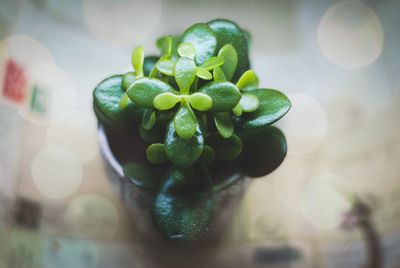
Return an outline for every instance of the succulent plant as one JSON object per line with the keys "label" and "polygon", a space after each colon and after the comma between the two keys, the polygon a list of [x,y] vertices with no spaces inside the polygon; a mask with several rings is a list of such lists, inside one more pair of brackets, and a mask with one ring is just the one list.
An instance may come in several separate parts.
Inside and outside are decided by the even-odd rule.
{"label": "succulent plant", "polygon": [[[114,75],[102,81],[94,90],[94,110],[101,124],[110,129],[120,129],[129,128],[139,136],[126,144],[126,151],[140,152],[144,156],[124,159],[123,163],[125,176],[135,184],[154,194],[153,219],[164,235],[171,239],[185,240],[198,238],[210,228],[215,209],[215,196],[220,189],[229,184],[230,175],[237,174],[253,177],[263,176],[276,168],[286,155],[286,141],[281,131],[271,125],[287,113],[291,105],[289,99],[282,93],[273,89],[259,88],[259,80],[255,72],[251,70],[249,57],[250,35],[233,22],[226,20],[219,19],[204,23],[198,23],[191,26],[179,37],[169,35],[156,40],[161,55],[145,57],[143,47],[134,48],[131,58],[133,70],[122,75]],[[138,150],[139,146],[145,146],[145,150]]]}

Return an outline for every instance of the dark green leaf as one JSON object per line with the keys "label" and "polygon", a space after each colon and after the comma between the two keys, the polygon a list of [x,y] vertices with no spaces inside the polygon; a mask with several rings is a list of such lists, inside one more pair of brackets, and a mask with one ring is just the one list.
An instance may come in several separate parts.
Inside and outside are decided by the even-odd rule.
{"label": "dark green leaf", "polygon": [[202,165],[208,165],[213,162],[215,158],[215,153],[211,146],[205,145],[203,151],[201,155],[197,161],[197,163],[201,164]]}
{"label": "dark green leaf", "polygon": [[128,72],[123,75],[122,83],[122,87],[125,91],[136,79],[136,75],[135,72]]}
{"label": "dark green leaf", "polygon": [[146,56],[144,59],[144,63],[143,68],[144,76],[149,76],[150,73],[153,68],[159,59],[159,57],[157,56]]}
{"label": "dark green leaf", "polygon": [[219,50],[218,57],[222,58],[224,60],[224,64],[221,67],[222,71],[223,70],[227,80],[231,81],[236,70],[238,63],[238,56],[235,48],[230,44],[226,44]]}
{"label": "dark green leaf", "polygon": [[220,112],[214,114],[214,118],[216,127],[221,136],[226,139],[227,138],[231,137],[233,135],[234,129],[230,115],[228,112]]}
{"label": "dark green leaf", "polygon": [[181,90],[182,94],[188,94],[189,92],[190,87],[193,83],[195,79],[196,75],[196,66],[193,60],[189,58],[185,57],[180,57],[182,58],[179,58],[175,66],[175,78],[178,85]]}
{"label": "dark green leaf", "polygon": [[156,164],[161,164],[167,161],[168,161],[168,159],[165,152],[165,145],[160,143],[153,143],[155,144],[151,144],[146,150],[146,154],[147,158],[151,163]]}
{"label": "dark green leaf", "polygon": [[212,147],[214,149],[215,153],[216,159],[221,160],[232,160],[236,158],[240,155],[242,148],[242,143],[239,137],[233,134],[230,138],[226,139],[218,135],[212,135],[207,138],[206,143]]}
{"label": "dark green leaf", "polygon": [[193,179],[194,173],[194,169],[193,167],[190,167],[186,168],[174,168],[171,173],[171,177],[173,178],[174,184],[178,185],[176,186],[181,186],[191,182]]}
{"label": "dark green leaf", "polygon": [[212,29],[206,24],[202,23],[198,23],[193,25],[184,32],[181,38],[181,42],[185,42],[192,43],[195,48],[196,53],[195,60],[196,64],[199,66],[204,63],[207,59],[216,55],[217,49],[217,39],[216,35]]}
{"label": "dark green leaf", "polygon": [[144,129],[148,130],[152,129],[156,122],[156,115],[154,110],[153,110],[147,109],[149,110],[145,110],[145,112],[143,114],[142,125]]}
{"label": "dark green leaf", "polygon": [[198,125],[195,133],[193,137],[187,140],[182,139],[177,133],[173,121],[168,126],[165,140],[166,150],[167,155],[170,160],[173,164],[177,166],[184,167],[191,166],[199,157],[203,151],[204,141],[202,133]]}
{"label": "dark green leaf", "polygon": [[191,139],[195,133],[198,126],[196,116],[188,105],[184,105],[182,104],[175,116],[173,122],[174,120],[174,126],[176,131],[180,138],[185,139],[183,140]]}
{"label": "dark green leaf", "polygon": [[166,173],[167,169],[163,166],[150,164],[151,163],[144,163],[132,162],[124,165],[123,170],[126,177],[133,183],[140,188],[146,190],[154,192],[158,190],[167,177]]}
{"label": "dark green leaf", "polygon": [[206,94],[212,98],[213,104],[212,110],[217,111],[225,111],[227,112],[232,110],[238,103],[240,101],[241,95],[239,91],[235,85],[229,82],[212,82],[205,85],[199,89],[199,92]]}

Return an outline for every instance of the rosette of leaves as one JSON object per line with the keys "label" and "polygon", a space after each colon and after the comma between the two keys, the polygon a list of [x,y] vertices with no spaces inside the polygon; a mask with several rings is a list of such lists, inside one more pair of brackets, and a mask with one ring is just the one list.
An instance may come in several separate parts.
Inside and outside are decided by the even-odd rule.
{"label": "rosette of leaves", "polygon": [[157,40],[157,45],[160,50],[160,55],[145,57],[143,48],[139,47],[133,50],[131,59],[133,70],[122,75],[112,76],[101,82],[94,90],[94,110],[101,124],[107,128],[122,131],[130,127],[134,143],[130,149],[128,140],[125,148],[132,151],[132,155],[143,154],[123,160],[124,171],[127,178],[136,185],[154,194],[153,214],[155,222],[166,237],[179,240],[197,239],[207,232],[211,225],[215,209],[215,194],[224,187],[228,186],[231,180],[229,175],[238,174],[253,177],[264,176],[279,166],[286,154],[286,140],[281,131],[271,125],[287,113],[291,105],[287,97],[279,91],[260,87],[256,73],[250,69],[249,52],[250,36],[232,21],[218,19],[207,23],[200,23],[190,26],[180,37],[166,36]]}

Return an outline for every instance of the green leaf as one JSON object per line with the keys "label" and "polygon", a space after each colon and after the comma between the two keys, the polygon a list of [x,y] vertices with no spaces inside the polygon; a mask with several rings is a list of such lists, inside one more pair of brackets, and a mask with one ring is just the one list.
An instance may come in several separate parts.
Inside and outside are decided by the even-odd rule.
{"label": "green leaf", "polygon": [[198,92],[190,95],[189,94],[188,101],[193,108],[199,111],[206,111],[212,108],[213,103],[212,99],[208,95],[201,93]]}
{"label": "green leaf", "polygon": [[142,47],[138,47],[134,49],[132,53],[132,65],[136,73],[138,78],[141,77],[143,77],[144,73],[143,73],[144,55],[144,50]]}
{"label": "green leaf", "polygon": [[206,80],[211,80],[213,77],[211,73],[207,70],[203,68],[199,67],[197,67],[196,70],[196,75],[200,78]]}
{"label": "green leaf", "polygon": [[155,144],[151,144],[146,150],[146,154],[147,158],[151,163],[156,164],[161,164],[168,161],[168,159],[165,152],[165,145],[160,143],[153,143]]}
{"label": "green leaf", "polygon": [[175,62],[171,60],[160,60],[156,65],[157,70],[163,74],[165,75],[172,76],[174,75],[175,66]]}
{"label": "green leaf", "polygon": [[126,93],[124,93],[120,100],[119,106],[120,110],[123,110],[128,107],[128,106],[131,101],[129,97]]}
{"label": "green leaf", "polygon": [[178,184],[172,176],[168,178],[161,190],[155,197],[153,208],[153,218],[157,226],[168,240],[190,241],[202,239],[208,232],[211,227],[215,212],[216,203],[209,175],[202,169],[194,170],[194,176],[192,181],[176,190]]}
{"label": "green leaf", "polygon": [[200,67],[201,67],[207,70],[211,70],[224,64],[224,59],[223,59],[219,57],[210,57],[212,58],[208,58]]}
{"label": "green leaf", "polygon": [[178,135],[176,131],[174,122],[171,122],[168,126],[165,140],[166,150],[167,155],[170,161],[176,166],[185,167],[193,165],[195,161],[199,158],[203,150],[204,142],[203,135],[197,123],[196,131],[193,137],[187,140],[183,139]]}
{"label": "green leaf", "polygon": [[259,84],[259,80],[257,76],[253,70],[248,70],[241,76],[239,80],[236,84],[239,89],[240,90],[249,89],[253,89],[257,88]]}
{"label": "green leaf", "polygon": [[211,146],[214,150],[216,159],[221,160],[232,160],[238,157],[240,154],[242,150],[242,144],[241,140],[238,136],[234,135],[226,139],[218,135],[212,135],[207,138],[206,143]]}
{"label": "green leaf", "polygon": [[153,192],[158,191],[161,185],[166,179],[167,175],[166,176],[167,171],[165,167],[148,163],[131,162],[123,165],[123,171],[125,175],[128,179],[130,181],[140,188],[145,190]]}
{"label": "green leaf", "polygon": [[193,60],[189,58],[185,57],[180,57],[182,58],[179,58],[175,66],[175,78],[178,85],[183,95],[184,94],[188,94],[189,92],[190,87],[194,81],[195,80],[196,72],[196,66]]}
{"label": "green leaf", "polygon": [[156,115],[154,110],[147,109],[143,114],[142,125],[144,129],[148,130],[152,129],[156,122]]}
{"label": "green leaf", "polygon": [[228,112],[220,112],[214,114],[214,119],[216,127],[221,136],[226,139],[232,136],[234,131],[234,129],[230,115]]}
{"label": "green leaf", "polygon": [[135,72],[128,72],[124,74],[122,80],[122,87],[125,91],[136,79],[136,75]]}
{"label": "green leaf", "polygon": [[156,96],[162,93],[169,92],[173,93],[177,93],[171,86],[164,82],[155,78],[149,78],[145,77],[135,81],[127,90],[128,95],[134,103],[143,108],[153,108],[153,101]]}
{"label": "green leaf", "polygon": [[232,112],[237,116],[241,116],[243,111],[241,107],[240,102],[233,108]]}
{"label": "green leaf", "polygon": [[156,96],[153,102],[154,107],[159,110],[168,110],[174,107],[181,99],[180,97],[174,94],[167,92],[165,93],[163,93]]}
{"label": "green leaf", "polygon": [[213,73],[214,81],[219,82],[223,82],[228,80],[226,78],[224,72],[220,67],[216,67],[215,69],[214,67]]}
{"label": "green leaf", "polygon": [[291,106],[290,100],[282,93],[276,90],[270,89],[256,89],[247,92],[253,94],[259,99],[259,107],[253,112],[244,114],[241,118],[241,128],[258,128],[270,125],[278,120],[286,114],[289,110]]}
{"label": "green leaf", "polygon": [[221,67],[226,77],[226,80],[231,81],[236,70],[238,63],[238,56],[235,48],[230,44],[226,44],[219,50],[218,57],[224,60],[224,64]]}
{"label": "green leaf", "polygon": [[203,151],[201,155],[197,161],[198,164],[203,165],[208,165],[213,162],[215,158],[215,153],[211,146],[205,145]]}
{"label": "green leaf", "polygon": [[238,25],[231,21],[223,19],[218,19],[208,22],[208,24],[212,30],[216,33],[218,41],[218,50],[227,44],[232,44],[235,49],[237,53],[238,58],[238,62],[236,70],[234,75],[231,81],[237,81],[241,74],[250,68],[248,43],[245,35]]}
{"label": "green leaf", "polygon": [[146,56],[144,59],[143,69],[144,75],[145,76],[149,76],[149,75],[153,68],[156,64],[158,62],[159,58],[158,56]]}
{"label": "green leaf", "polygon": [[195,133],[198,126],[197,120],[195,115],[189,106],[185,105],[182,104],[175,116],[173,122],[174,120],[174,126],[176,131],[179,136],[180,137],[185,140],[192,138]]}
{"label": "green leaf", "polygon": [[194,46],[190,43],[181,43],[178,47],[178,54],[182,57],[186,57],[192,59],[196,58],[195,57],[196,51]]}
{"label": "green leaf", "polygon": [[207,59],[212,57],[216,55],[217,49],[217,38],[215,32],[206,24],[202,23],[198,23],[193,25],[189,28],[183,33],[181,38],[181,42],[187,42],[193,44],[196,52],[195,61],[198,66],[202,65]]}
{"label": "green leaf", "polygon": [[191,182],[193,179],[194,175],[194,171],[193,167],[190,167],[186,168],[174,168],[171,173],[171,176],[173,180],[175,185],[181,186]]}
{"label": "green leaf", "polygon": [[259,100],[255,95],[247,93],[243,93],[241,99],[239,103],[241,107],[244,112],[252,112],[256,110],[259,106]]}
{"label": "green leaf", "polygon": [[238,103],[240,101],[241,95],[239,91],[235,85],[229,82],[210,82],[199,89],[199,92],[203,93],[211,97],[213,104],[212,110],[217,111],[223,111],[227,112],[232,110]]}

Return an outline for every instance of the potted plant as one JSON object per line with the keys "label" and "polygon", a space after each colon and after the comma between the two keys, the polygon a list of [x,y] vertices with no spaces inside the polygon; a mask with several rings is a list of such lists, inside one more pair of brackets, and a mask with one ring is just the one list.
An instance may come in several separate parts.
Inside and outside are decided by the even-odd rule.
{"label": "potted plant", "polygon": [[[125,193],[125,201],[139,213],[148,214],[155,230],[169,240],[198,240],[205,237],[214,229],[216,220],[225,210],[226,202],[220,198],[235,189],[232,196],[239,196],[238,185],[246,178],[265,176],[279,166],[286,154],[286,142],[283,133],[271,125],[287,113],[291,105],[289,99],[282,93],[273,89],[260,88],[257,76],[250,68],[249,53],[250,36],[232,21],[217,19],[206,23],[198,23],[191,26],[179,37],[168,35],[156,40],[161,55],[145,57],[142,47],[134,49],[132,55],[133,71],[108,77],[97,85],[93,93],[94,100],[93,105],[99,124],[103,152],[108,164],[120,176],[117,182]],[[148,218],[145,224],[148,229]]]}

